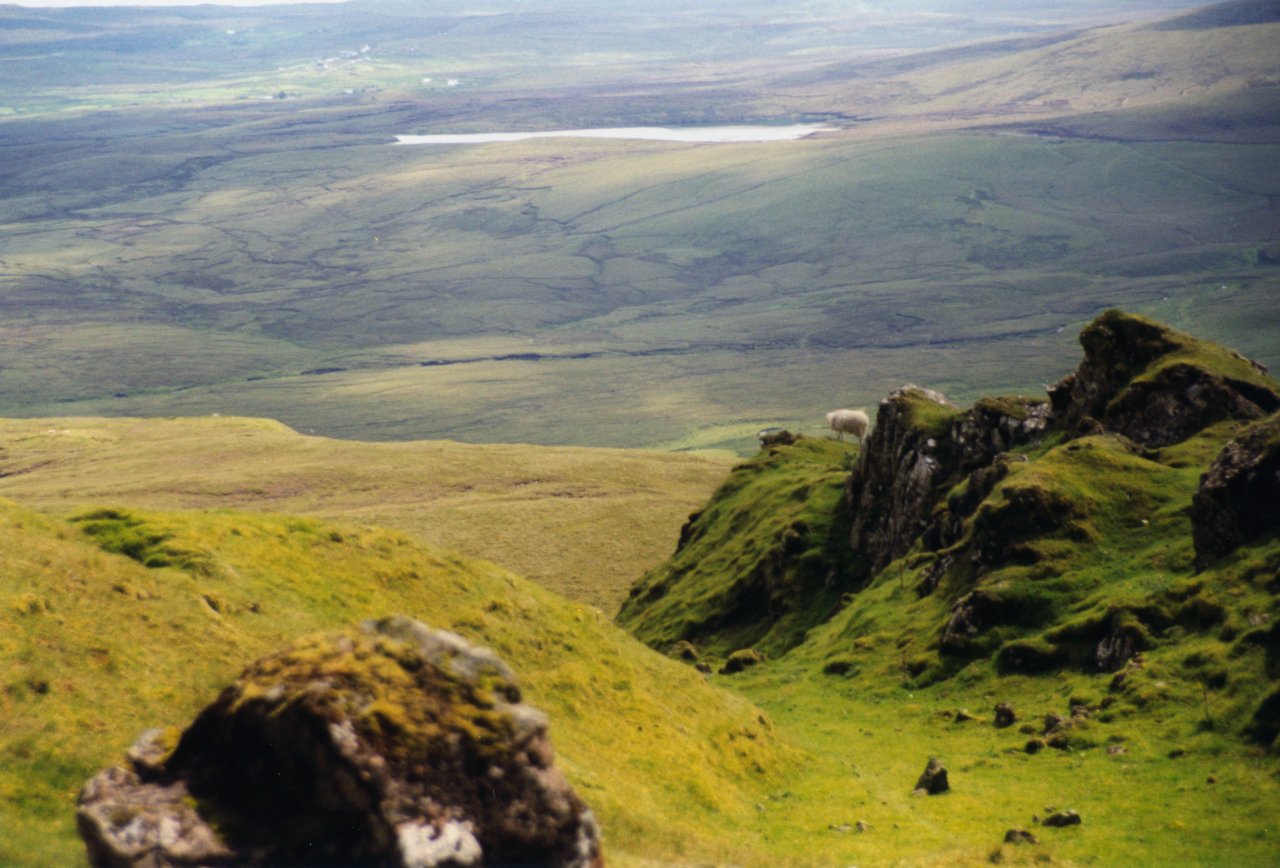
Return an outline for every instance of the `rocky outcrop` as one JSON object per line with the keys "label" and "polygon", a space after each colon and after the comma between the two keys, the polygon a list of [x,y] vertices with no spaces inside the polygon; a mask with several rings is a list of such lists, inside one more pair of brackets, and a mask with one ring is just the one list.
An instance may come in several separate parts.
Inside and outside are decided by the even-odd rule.
{"label": "rocky outcrop", "polygon": [[1056,422],[1075,436],[1101,429],[1124,435],[1147,447],[1159,447],[1179,442],[1212,424],[1225,419],[1258,419],[1280,408],[1280,394],[1264,380],[1265,368],[1245,358],[1141,317],[1111,310],[1094,319],[1079,335],[1086,355],[1078,369],[1048,390]]}
{"label": "rocky outcrop", "polygon": [[952,546],[964,536],[966,522],[993,491],[996,485],[1008,475],[1012,466],[1027,460],[1025,455],[1005,452],[997,455],[992,461],[971,472],[963,484],[946,498],[945,508],[935,511],[922,535],[922,542],[925,548],[935,551]]}
{"label": "rocky outcrop", "polygon": [[[854,512],[851,543],[873,573],[904,554],[929,527],[934,508],[943,491],[964,474],[978,471],[991,463],[996,456],[1037,437],[1047,427],[1048,407],[1044,402],[1019,398],[984,399],[968,411],[960,412],[940,393],[908,384],[894,391],[880,403],[875,425],[864,446],[857,469],[851,477],[848,496]],[[939,545],[956,535],[956,528],[939,528],[933,540]],[[994,475],[988,485],[994,485],[1000,475]]]}
{"label": "rocky outcrop", "polygon": [[81,791],[78,824],[94,866],[150,866],[267,864],[453,866],[488,864],[590,866],[602,864],[598,831],[591,813],[554,766],[545,716],[524,703],[510,669],[493,653],[398,616],[339,634],[309,638],[252,665],[176,739],[155,731],[145,734],[129,755],[129,766],[106,769]]}
{"label": "rocky outcrop", "polygon": [[1228,443],[1203,476],[1192,500],[1191,516],[1196,568],[1202,570],[1240,545],[1280,526],[1280,431],[1280,415],[1276,415],[1259,424],[1252,426]]}
{"label": "rocky outcrop", "polygon": [[903,554],[924,529],[940,485],[954,472],[955,461],[948,435],[950,419],[960,412],[941,394],[909,384],[894,391],[880,403],[874,428],[866,438],[857,469],[850,479],[849,499],[853,506],[852,549],[861,553],[872,574]]}
{"label": "rocky outcrop", "polygon": [[984,397],[953,421],[949,433],[950,440],[954,443],[960,472],[967,473],[986,467],[1000,455],[1034,440],[1049,428],[1050,406],[1046,400],[1019,396]]}

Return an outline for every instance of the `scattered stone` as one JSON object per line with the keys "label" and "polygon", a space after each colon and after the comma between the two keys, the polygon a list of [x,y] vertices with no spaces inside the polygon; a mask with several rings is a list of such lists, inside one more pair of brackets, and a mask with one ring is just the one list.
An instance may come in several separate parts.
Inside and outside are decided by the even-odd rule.
{"label": "scattered stone", "polygon": [[1107,754],[1111,756],[1123,755],[1127,753],[1127,749],[1124,745],[1118,744],[1114,744],[1107,747]]}
{"label": "scattered stone", "polygon": [[1022,828],[1011,828],[1005,833],[1004,840],[1005,843],[1021,844],[1037,844],[1038,840],[1036,836],[1027,830]]}
{"label": "scattered stone", "polygon": [[846,823],[841,824],[829,824],[829,829],[838,833],[847,833],[853,830],[853,825]]}
{"label": "scattered stone", "polygon": [[335,634],[302,639],[287,649],[254,663],[177,738],[162,730],[147,731],[129,753],[129,767],[112,767],[96,775],[80,793],[77,823],[92,866],[162,866],[298,864],[371,864],[420,867],[518,863],[583,867],[603,865],[598,830],[592,814],[555,767],[544,714],[523,703],[512,672],[494,653],[401,616]]}
{"label": "scattered stone", "polygon": [[1121,669],[1146,647],[1146,641],[1139,626],[1131,623],[1115,624],[1108,633],[1099,642],[1094,651],[1094,663],[1100,672],[1113,672]]}
{"label": "scattered stone", "polygon": [[1047,734],[1062,729],[1067,721],[1060,715],[1051,711],[1045,715],[1042,733]]}
{"label": "scattered stone", "polygon": [[688,662],[697,662],[700,658],[700,652],[694,644],[686,640],[680,640],[673,645],[670,651],[670,655],[678,659]]}
{"label": "scattered stone", "polygon": [[711,674],[713,670],[712,666],[708,663],[704,661],[700,661],[695,664],[695,670],[703,674]]}
{"label": "scattered stone", "polygon": [[1002,702],[996,705],[994,711],[994,725],[998,728],[1006,728],[1013,725],[1017,720],[1016,712],[1010,704]]}
{"label": "scattered stone", "polygon": [[1024,749],[1027,754],[1035,754],[1039,752],[1045,747],[1046,743],[1044,739],[1039,737],[1033,737],[1026,742]]}
{"label": "scattered stone", "polygon": [[960,723],[979,720],[978,718],[969,712],[967,709],[961,708],[954,713],[953,722]]}
{"label": "scattered stone", "polygon": [[1055,731],[1049,735],[1045,741],[1046,745],[1055,749],[1062,750],[1068,750],[1070,746],[1069,736],[1063,731]]}
{"label": "scattered stone", "polygon": [[1030,723],[1025,723],[1019,727],[1019,732],[1023,734],[1030,735],[1036,733],[1036,727]]}
{"label": "scattered stone", "polygon": [[764,656],[757,651],[751,648],[738,650],[732,653],[721,668],[718,674],[733,674],[764,662]]}
{"label": "scattered stone", "polygon": [[1186,750],[1183,748],[1174,748],[1168,752],[1167,757],[1173,759],[1180,758],[1186,754]]}
{"label": "scattered stone", "polygon": [[857,832],[862,833],[867,832],[870,828],[870,824],[860,820],[855,823],[855,828]]}
{"label": "scattered stone", "polygon": [[917,792],[921,790],[928,795],[935,795],[945,792],[950,789],[946,770],[938,759],[931,757],[916,783],[915,788]]}
{"label": "scattered stone", "polygon": [[1211,784],[1216,784],[1217,780],[1216,776],[1212,775],[1208,775],[1206,779],[1206,783]]}
{"label": "scattered stone", "polygon": [[1081,816],[1074,810],[1064,810],[1055,812],[1044,818],[1041,825],[1049,827],[1063,827],[1081,824]]}

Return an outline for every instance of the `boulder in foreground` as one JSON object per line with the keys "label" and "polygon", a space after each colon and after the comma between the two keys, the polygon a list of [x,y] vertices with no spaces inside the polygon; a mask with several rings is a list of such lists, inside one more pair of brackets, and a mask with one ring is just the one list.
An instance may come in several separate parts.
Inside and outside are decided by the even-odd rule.
{"label": "boulder in foreground", "polygon": [[487,864],[589,866],[602,865],[598,829],[591,813],[554,766],[545,715],[522,702],[512,671],[492,652],[407,618],[393,617],[338,634],[310,637],[249,667],[172,745],[161,731],[147,732],[129,754],[129,767],[108,768],[91,780],[81,792],[78,825],[95,866],[154,866],[256,864],[455,866]]}

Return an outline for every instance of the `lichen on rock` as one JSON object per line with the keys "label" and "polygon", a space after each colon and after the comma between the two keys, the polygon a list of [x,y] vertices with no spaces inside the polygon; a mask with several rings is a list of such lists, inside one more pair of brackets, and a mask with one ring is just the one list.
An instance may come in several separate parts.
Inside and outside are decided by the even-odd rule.
{"label": "lichen on rock", "polygon": [[545,715],[523,703],[512,671],[493,653],[404,617],[392,617],[337,634],[309,637],[252,665],[195,719],[170,753],[154,730],[130,753],[131,768],[111,768],[89,781],[80,797],[79,826],[94,865],[279,864],[380,864],[422,867],[488,864],[588,866],[602,864],[598,830],[591,813],[554,766]]}

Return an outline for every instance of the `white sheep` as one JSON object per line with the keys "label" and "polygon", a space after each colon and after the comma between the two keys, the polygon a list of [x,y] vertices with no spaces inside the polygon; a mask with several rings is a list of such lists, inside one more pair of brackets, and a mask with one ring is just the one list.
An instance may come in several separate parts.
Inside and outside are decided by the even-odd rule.
{"label": "white sheep", "polygon": [[848,433],[857,437],[860,444],[869,426],[869,419],[866,413],[860,410],[844,409],[837,409],[826,414],[826,421],[830,428],[836,432],[840,440],[843,440],[843,434]]}

